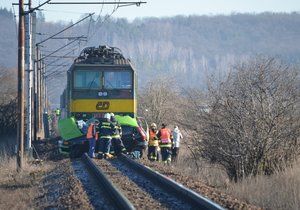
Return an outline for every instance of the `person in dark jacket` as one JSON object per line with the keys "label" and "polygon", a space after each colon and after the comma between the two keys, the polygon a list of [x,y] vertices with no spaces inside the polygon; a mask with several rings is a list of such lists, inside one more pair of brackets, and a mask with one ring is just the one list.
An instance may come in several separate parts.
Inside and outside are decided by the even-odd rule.
{"label": "person in dark jacket", "polygon": [[113,157],[114,156],[110,154],[111,141],[114,129],[114,126],[112,122],[110,121],[111,117],[109,113],[107,113],[104,115],[104,119],[99,125],[99,135],[100,151],[98,157],[101,158],[105,158],[109,159]]}
{"label": "person in dark jacket", "polygon": [[111,117],[111,122],[113,123],[114,127],[113,133],[112,135],[112,139],[111,141],[114,152],[117,155],[121,154],[122,152],[125,153],[126,153],[126,149],[121,138],[122,134],[122,130],[121,126],[117,121],[113,113],[110,113]]}

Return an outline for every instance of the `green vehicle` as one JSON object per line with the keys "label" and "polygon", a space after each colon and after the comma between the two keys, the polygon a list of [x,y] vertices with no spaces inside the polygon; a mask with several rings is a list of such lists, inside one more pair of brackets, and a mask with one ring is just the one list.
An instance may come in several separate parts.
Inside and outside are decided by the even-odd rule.
{"label": "green vehicle", "polygon": [[76,123],[75,118],[71,117],[72,118],[60,119],[58,123],[59,133],[62,138],[62,139],[59,143],[59,152],[62,154],[68,155],[71,157],[75,157],[79,156],[86,150],[88,150],[88,145],[86,142],[86,136],[78,127]]}

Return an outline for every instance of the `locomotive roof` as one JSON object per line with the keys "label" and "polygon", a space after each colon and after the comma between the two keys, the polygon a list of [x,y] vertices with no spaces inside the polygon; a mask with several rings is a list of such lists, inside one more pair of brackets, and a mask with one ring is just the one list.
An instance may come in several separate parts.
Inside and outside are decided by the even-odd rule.
{"label": "locomotive roof", "polygon": [[115,47],[101,46],[97,47],[88,47],[82,50],[78,58],[75,59],[74,64],[89,64],[118,65],[131,65],[131,63],[129,59],[127,59],[122,55],[121,50]]}

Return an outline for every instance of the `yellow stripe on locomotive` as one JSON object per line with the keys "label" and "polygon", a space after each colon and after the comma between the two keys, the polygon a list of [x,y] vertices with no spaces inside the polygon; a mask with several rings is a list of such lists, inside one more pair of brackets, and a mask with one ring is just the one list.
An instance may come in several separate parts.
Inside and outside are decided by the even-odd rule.
{"label": "yellow stripe on locomotive", "polygon": [[71,100],[70,109],[71,113],[98,113],[98,112],[102,113],[107,112],[120,113],[127,114],[125,113],[131,114],[135,114],[137,109],[136,104],[136,100],[132,99],[111,99],[107,100],[91,99],[79,99],[75,100]]}

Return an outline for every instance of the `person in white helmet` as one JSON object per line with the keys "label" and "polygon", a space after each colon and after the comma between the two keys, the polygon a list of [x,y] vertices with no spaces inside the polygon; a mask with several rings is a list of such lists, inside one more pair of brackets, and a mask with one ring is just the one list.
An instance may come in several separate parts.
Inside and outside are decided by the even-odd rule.
{"label": "person in white helmet", "polygon": [[175,126],[173,131],[172,133],[173,139],[172,156],[172,161],[175,162],[178,160],[179,150],[180,146],[180,142],[183,137],[178,127],[179,126]]}
{"label": "person in white helmet", "polygon": [[152,123],[150,127],[149,134],[148,152],[148,159],[151,161],[158,161],[158,156],[159,140],[157,136],[158,131],[157,129],[157,125],[154,123]]}
{"label": "person in white helmet", "polygon": [[99,124],[99,135],[100,151],[98,157],[101,158],[106,158],[108,159],[113,157],[110,153],[111,141],[114,128],[114,126],[110,119],[111,119],[111,117],[109,113],[106,113],[105,112],[103,121]]}

